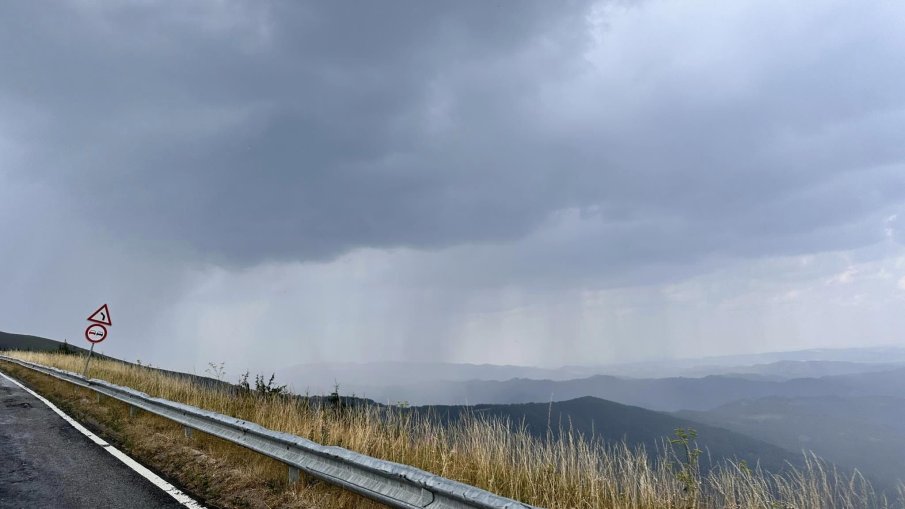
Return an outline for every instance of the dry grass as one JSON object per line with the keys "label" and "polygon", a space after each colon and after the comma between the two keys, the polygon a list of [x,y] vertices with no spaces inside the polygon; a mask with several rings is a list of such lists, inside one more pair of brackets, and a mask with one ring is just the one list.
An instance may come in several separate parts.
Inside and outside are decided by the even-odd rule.
{"label": "dry grass", "polygon": [[[446,427],[405,412],[359,407],[338,412],[331,408],[307,404],[304,399],[260,396],[213,389],[145,368],[112,361],[92,361],[91,376],[161,397],[255,422],[268,428],[298,435],[324,444],[341,446],[367,455],[410,465],[540,507],[555,509],[591,508],[636,509],[672,508],[843,509],[905,507],[905,486],[894,501],[876,493],[867,481],[857,475],[844,476],[815,457],[807,457],[805,468],[777,475],[729,462],[688,484],[681,481],[676,471],[676,454],[666,446],[653,460],[645,451],[620,444],[610,445],[565,432],[560,440],[540,440],[501,421],[471,418]],[[235,448],[221,456],[232,462],[230,468],[245,470],[246,477],[261,476],[273,479],[286,473],[253,452]],[[57,354],[14,352],[13,357],[80,373],[84,358]],[[318,508],[356,507],[357,503],[321,498]],[[286,485],[274,486],[275,490],[294,490]]]}

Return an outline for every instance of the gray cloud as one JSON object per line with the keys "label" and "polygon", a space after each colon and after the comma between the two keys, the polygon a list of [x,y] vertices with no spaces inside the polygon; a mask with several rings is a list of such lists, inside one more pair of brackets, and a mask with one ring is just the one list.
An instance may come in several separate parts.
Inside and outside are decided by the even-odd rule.
{"label": "gray cloud", "polygon": [[[29,147],[29,174],[61,183],[71,193],[72,207],[90,216],[104,214],[111,234],[157,239],[226,263],[252,264],[265,259],[326,259],[358,247],[441,247],[466,242],[506,241],[526,236],[559,209],[594,208],[603,255],[645,259],[644,251],[672,251],[679,257],[719,250],[751,254],[807,250],[808,246],[784,248],[823,229],[839,229],[903,202],[905,191],[901,169],[905,148],[896,134],[905,119],[902,65],[887,57],[901,49],[879,11],[859,13],[880,26],[868,32],[846,23],[844,12],[825,20],[842,34],[836,39],[799,41],[808,27],[787,29],[776,41],[755,41],[763,47],[730,47],[727,55],[682,55],[702,48],[673,39],[683,32],[655,34],[648,48],[621,47],[642,39],[615,30],[594,44],[589,5],[530,4],[516,14],[503,4],[352,6],[342,3],[233,5],[231,10],[204,3],[178,12],[152,6],[85,7],[78,4],[54,11],[26,3],[6,8],[28,11],[7,14],[4,61],[17,72],[4,73],[0,86],[5,101],[25,110],[20,136]],[[878,240],[879,224],[873,234],[859,233],[812,246],[816,249],[855,247]],[[613,67],[610,44],[630,52]],[[83,200],[91,192],[105,196],[103,200]],[[799,47],[778,46],[794,37]]]}
{"label": "gray cloud", "polygon": [[[138,231],[181,243],[229,261],[251,262],[268,258],[313,258],[332,256],[361,245],[445,245],[462,240],[503,238],[525,230],[544,215],[523,197],[507,201],[501,192],[538,193],[512,179],[511,159],[499,153],[519,140],[492,140],[501,130],[514,127],[520,105],[507,96],[531,93],[533,75],[575,46],[568,31],[583,29],[580,18],[563,27],[562,15],[540,5],[513,17],[501,4],[492,9],[477,5],[450,12],[429,12],[420,6],[396,4],[391,11],[363,12],[339,4],[328,7],[279,4],[265,18],[267,37],[251,50],[231,43],[236,29],[256,30],[253,26],[202,34],[162,13],[103,11],[62,13],[77,18],[11,57],[25,71],[2,84],[8,98],[31,105],[45,120],[22,136],[40,140],[28,170],[51,175],[82,193],[92,189],[106,196],[105,210],[114,210],[112,227],[117,234]],[[452,101],[450,126],[430,134],[432,108],[446,100]],[[561,46],[564,34],[568,47],[552,48],[538,60],[518,56],[549,35]],[[97,35],[97,17],[114,28]],[[18,31],[5,31],[11,44]]]}
{"label": "gray cloud", "polygon": [[[182,295],[188,272],[211,264],[242,272],[269,263],[325,263],[365,249],[431,252],[400,272],[401,284],[438,285],[437,308],[464,309],[470,291],[509,285],[549,288],[593,288],[673,282],[742,260],[860,250],[880,259],[894,248],[875,249],[891,238],[903,244],[901,223],[905,215],[905,65],[900,6],[766,3],[700,4],[537,1],[514,5],[504,2],[423,3],[194,2],[190,4],[10,3],[0,7],[0,171],[9,196],[27,188],[15,209],[24,219],[0,223],[24,247],[4,253],[7,266],[21,265],[52,240],[86,232],[69,243],[73,266],[91,262],[103,248],[120,273],[155,288],[147,302]],[[412,320],[399,335],[422,335],[432,328],[455,329],[457,318],[436,313]]]}

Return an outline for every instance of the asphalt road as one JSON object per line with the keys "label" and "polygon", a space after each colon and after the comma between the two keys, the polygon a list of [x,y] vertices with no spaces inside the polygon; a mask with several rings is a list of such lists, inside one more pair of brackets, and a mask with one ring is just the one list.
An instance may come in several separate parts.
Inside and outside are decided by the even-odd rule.
{"label": "asphalt road", "polygon": [[185,508],[173,498],[114,457],[74,428],[43,403],[0,375],[0,508],[108,508],[112,509]]}

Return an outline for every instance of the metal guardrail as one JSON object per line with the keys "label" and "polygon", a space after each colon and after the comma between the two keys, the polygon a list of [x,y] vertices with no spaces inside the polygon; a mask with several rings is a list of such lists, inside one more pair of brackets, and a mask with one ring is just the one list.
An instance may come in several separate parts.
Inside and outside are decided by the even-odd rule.
{"label": "metal guardrail", "polygon": [[336,446],[324,446],[301,437],[271,430],[257,424],[164,399],[152,397],[144,393],[96,379],[87,379],[77,374],[1,355],[0,359],[91,390],[130,405],[130,409],[141,409],[168,419],[185,426],[187,435],[193,429],[224,439],[275,459],[289,465],[290,478],[297,478],[299,471],[395,508],[404,509],[539,509],[475,487],[440,477],[410,466],[377,459]]}

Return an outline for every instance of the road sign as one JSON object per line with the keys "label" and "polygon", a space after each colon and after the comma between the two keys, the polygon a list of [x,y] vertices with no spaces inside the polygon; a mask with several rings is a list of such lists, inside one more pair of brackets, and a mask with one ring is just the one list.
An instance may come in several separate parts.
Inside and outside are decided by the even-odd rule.
{"label": "road sign", "polygon": [[85,332],[85,336],[88,341],[92,343],[98,343],[102,341],[106,338],[107,334],[107,330],[105,326],[101,324],[92,324],[87,328]]}
{"label": "road sign", "polygon": [[99,308],[91,315],[86,320],[105,325],[112,325],[110,318],[109,310],[107,304],[105,304]]}
{"label": "road sign", "polygon": [[91,343],[91,347],[87,356],[82,376],[84,378],[87,376],[89,364],[92,356],[95,344],[104,340],[108,334],[105,326],[113,325],[110,316],[109,309],[106,302],[86,319],[93,323],[85,331],[85,338]]}

